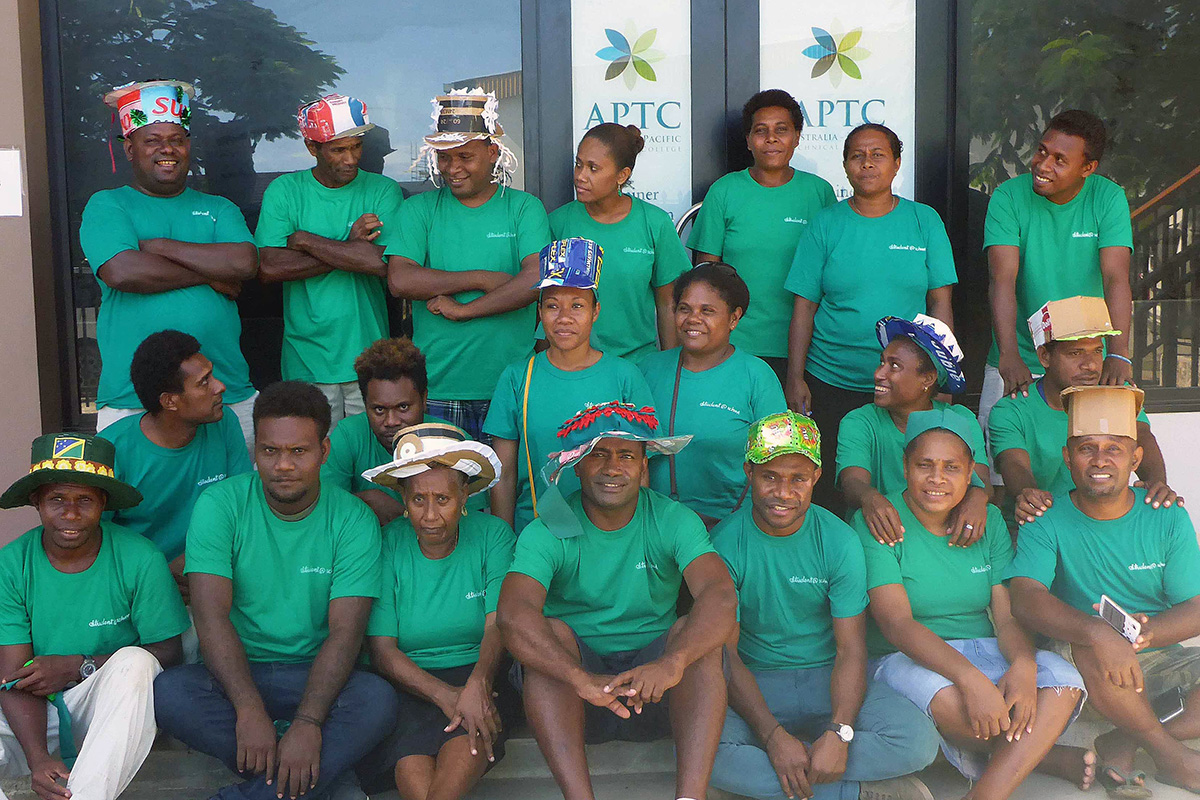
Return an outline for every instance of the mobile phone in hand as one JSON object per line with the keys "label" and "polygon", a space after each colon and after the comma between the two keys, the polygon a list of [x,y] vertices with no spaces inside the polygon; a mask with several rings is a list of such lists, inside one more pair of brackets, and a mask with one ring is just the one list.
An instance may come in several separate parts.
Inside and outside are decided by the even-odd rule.
{"label": "mobile phone in hand", "polygon": [[1139,622],[1107,596],[1102,594],[1101,598],[1099,616],[1132,644],[1136,642],[1141,630],[1141,626]]}

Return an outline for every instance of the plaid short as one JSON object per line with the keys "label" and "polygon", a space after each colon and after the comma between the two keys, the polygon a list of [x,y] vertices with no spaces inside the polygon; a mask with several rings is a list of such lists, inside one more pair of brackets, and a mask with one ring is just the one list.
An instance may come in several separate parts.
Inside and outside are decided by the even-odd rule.
{"label": "plaid short", "polygon": [[[1151,700],[1168,691],[1178,688],[1183,690],[1185,695],[1200,685],[1200,647],[1191,647],[1178,644],[1138,654],[1138,660],[1143,672],[1146,698]],[[1054,640],[1048,642],[1048,648],[1074,664],[1070,643]],[[1085,706],[1085,716],[1095,721],[1101,718],[1092,706]]]}
{"label": "plaid short", "polygon": [[427,400],[426,413],[430,416],[442,419],[462,429],[475,441],[490,445],[493,438],[482,431],[491,400],[437,400],[432,398]]}

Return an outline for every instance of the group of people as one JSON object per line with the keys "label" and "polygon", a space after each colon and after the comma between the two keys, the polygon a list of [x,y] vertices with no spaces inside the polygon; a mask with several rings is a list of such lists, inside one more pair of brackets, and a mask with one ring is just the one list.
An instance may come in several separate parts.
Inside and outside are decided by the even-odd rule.
{"label": "group of people", "polygon": [[[99,434],[53,433],[34,440],[29,471],[0,496],[0,507],[35,506],[42,524],[0,551],[0,775],[28,773],[39,797],[112,800],[131,782],[160,730],[221,761],[239,778],[215,798],[347,798],[395,788],[405,800],[461,799],[504,754],[504,739],[523,712],[565,798],[593,798],[585,743],[674,738],[677,798],[701,799],[711,785],[744,796],[932,800],[917,774],[941,752],[971,783],[967,798],[1006,798],[1035,769],[1124,798],[1151,796],[1133,759],[1145,748],[1163,780],[1200,793],[1200,756],[1180,742],[1200,735],[1200,650],[1180,644],[1200,632],[1200,547],[1129,378],[1129,209],[1118,186],[1094,173],[1104,148],[1103,125],[1078,110],[1051,119],[1028,174],[998,189],[986,224],[996,348],[984,382],[993,406],[986,424],[949,398],[966,384],[951,311],[952,251],[936,211],[891,194],[902,144],[886,126],[865,124],[846,137],[843,160],[854,194],[838,204],[827,181],[788,166],[804,123],[798,103],[779,89],[755,94],[742,120],[754,165],[712,185],[685,250],[667,213],[626,192],[643,141],[635,128],[602,123],[578,143],[574,201],[548,215],[537,198],[507,186],[516,158],[503,143],[496,98],[476,89],[440,96],[421,157],[439,188],[406,199],[392,180],[357,169],[368,113],[363,101],[334,94],[300,108],[297,122],[316,165],[271,183],[254,236],[231,202],[187,188],[191,86],[173,80],[121,86],[106,97],[119,116],[135,185],[96,194],[85,210],[80,240],[102,287]],[[235,295],[254,276],[284,283],[283,380],[255,392],[240,350]],[[1086,703],[1115,726],[1088,749],[1055,744]],[[385,291],[413,301],[413,339],[389,337]],[[1123,627],[1095,613],[1102,601],[1125,613]]]}

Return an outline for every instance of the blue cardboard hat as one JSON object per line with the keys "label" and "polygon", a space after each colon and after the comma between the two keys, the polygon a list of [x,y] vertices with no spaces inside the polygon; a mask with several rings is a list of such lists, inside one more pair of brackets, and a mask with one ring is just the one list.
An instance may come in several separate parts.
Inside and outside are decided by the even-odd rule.
{"label": "blue cardboard hat", "polygon": [[877,321],[877,337],[883,348],[894,339],[903,335],[912,340],[930,356],[937,370],[939,386],[951,393],[960,393],[966,389],[965,377],[961,368],[963,354],[952,331],[943,321],[923,314],[917,314],[913,320],[890,316]]}
{"label": "blue cardboard hat", "polygon": [[541,289],[554,286],[593,290],[597,287],[603,259],[603,248],[594,241],[582,238],[570,238],[552,242],[540,251],[539,256],[540,279],[535,289]]}

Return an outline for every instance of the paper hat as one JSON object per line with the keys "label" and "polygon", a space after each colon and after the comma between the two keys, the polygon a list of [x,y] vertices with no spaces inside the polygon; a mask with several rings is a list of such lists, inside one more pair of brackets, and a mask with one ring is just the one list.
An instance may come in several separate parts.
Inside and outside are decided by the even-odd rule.
{"label": "paper hat", "polygon": [[820,432],[816,424],[811,418],[789,410],[769,415],[752,424],[749,432],[746,450],[746,460],[758,464],[763,464],[777,457],[788,454],[799,454],[805,456],[817,467],[821,466]]}
{"label": "paper hat", "polygon": [[1101,336],[1116,336],[1122,333],[1113,329],[1106,303],[1103,298],[1077,296],[1066,299],[1048,302],[1028,318],[1028,322],[1034,346],[1039,347],[1050,341],[1070,341]]}
{"label": "paper hat", "polygon": [[301,133],[306,140],[322,143],[341,138],[362,135],[375,127],[369,120],[366,104],[359,99],[338,94],[330,94],[317,101],[300,106],[297,113],[297,120]]}
{"label": "paper hat", "polygon": [[918,313],[912,320],[889,316],[877,321],[877,336],[881,346],[885,347],[895,338],[905,336],[912,340],[929,355],[937,370],[939,386],[951,393],[959,393],[966,389],[966,380],[960,365],[964,357],[955,337],[948,325],[936,318]]}
{"label": "paper hat", "polygon": [[[905,447],[926,431],[937,429],[945,430],[958,436],[967,446],[969,451],[974,452],[972,441],[978,432],[978,423],[963,415],[948,408],[938,408],[932,410],[913,412],[908,417],[905,435]],[[972,431],[972,426],[977,429]]]}
{"label": "paper hat", "polygon": [[463,430],[445,423],[424,423],[404,428],[396,434],[393,461],[361,473],[364,479],[393,490],[398,490],[403,480],[430,470],[430,464],[439,464],[461,472],[468,477],[467,489],[471,495],[487,490],[498,482],[501,471],[501,464],[494,450],[485,444],[471,440]]}
{"label": "paper hat", "polygon": [[1128,437],[1136,440],[1138,435],[1136,418],[1144,403],[1144,391],[1133,386],[1075,386],[1063,389],[1061,396],[1068,418],[1068,437],[1091,435],[1111,435]]}
{"label": "paper hat", "polygon": [[475,140],[489,141],[497,146],[500,153],[492,173],[493,181],[506,186],[510,184],[517,167],[516,154],[500,140],[504,132],[498,120],[499,104],[494,92],[485,92],[480,86],[473,89],[451,89],[448,94],[432,98],[433,133],[425,136],[423,145],[412,165],[415,170],[424,166],[434,184],[441,185],[436,155],[438,151],[453,149]]}
{"label": "paper hat", "polygon": [[592,240],[581,238],[571,238],[552,242],[539,252],[539,263],[540,281],[532,288],[539,289],[554,286],[596,290],[603,260],[603,248]]}
{"label": "paper hat", "polygon": [[121,128],[121,138],[128,137],[131,132],[147,125],[165,122],[179,124],[187,131],[190,127],[190,101],[195,95],[194,88],[188,83],[172,80],[155,80],[142,82],[134,82],[115,88],[103,96],[105,104],[117,110]]}
{"label": "paper hat", "polygon": [[135,488],[115,478],[114,473],[115,448],[108,440],[88,434],[66,433],[53,433],[40,436],[33,441],[31,448],[31,465],[28,473],[12,484],[0,497],[0,508],[11,508],[30,504],[30,494],[40,486],[59,483],[91,486],[104,490],[108,497],[105,510],[116,510],[133,507],[141,502],[142,496]]}

